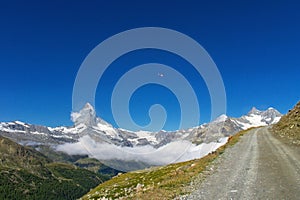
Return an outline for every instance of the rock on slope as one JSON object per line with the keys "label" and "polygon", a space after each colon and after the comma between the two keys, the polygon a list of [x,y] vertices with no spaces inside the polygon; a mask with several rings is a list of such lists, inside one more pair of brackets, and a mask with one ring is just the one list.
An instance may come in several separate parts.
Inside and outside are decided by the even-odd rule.
{"label": "rock on slope", "polygon": [[278,123],[274,125],[272,129],[274,132],[276,134],[283,138],[286,138],[294,144],[300,145],[300,102],[298,102],[298,104],[291,110],[285,115],[282,117]]}

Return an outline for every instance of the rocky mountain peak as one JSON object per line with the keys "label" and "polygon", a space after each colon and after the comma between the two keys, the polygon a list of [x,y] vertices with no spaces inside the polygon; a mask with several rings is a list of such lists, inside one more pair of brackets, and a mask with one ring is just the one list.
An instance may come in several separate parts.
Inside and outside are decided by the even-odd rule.
{"label": "rocky mountain peak", "polygon": [[271,116],[277,117],[281,117],[282,115],[279,111],[271,107],[269,108],[265,111],[264,111],[262,115],[264,116],[268,116],[273,117]]}
{"label": "rocky mountain peak", "polygon": [[92,126],[96,125],[97,121],[96,112],[94,108],[90,103],[86,103],[84,107],[78,112],[72,112],[71,114],[71,118],[72,120],[75,124],[75,126],[81,124],[85,124],[87,126]]}
{"label": "rocky mountain peak", "polygon": [[90,110],[95,111],[94,107],[89,103],[86,103],[84,107],[82,108],[85,110]]}
{"label": "rocky mountain peak", "polygon": [[261,114],[262,111],[258,110],[256,107],[252,107],[252,108],[248,113],[248,115],[254,114],[257,115]]}
{"label": "rocky mountain peak", "polygon": [[217,122],[215,123],[221,122],[225,122],[228,118],[228,116],[224,114],[221,115],[214,120],[213,122]]}

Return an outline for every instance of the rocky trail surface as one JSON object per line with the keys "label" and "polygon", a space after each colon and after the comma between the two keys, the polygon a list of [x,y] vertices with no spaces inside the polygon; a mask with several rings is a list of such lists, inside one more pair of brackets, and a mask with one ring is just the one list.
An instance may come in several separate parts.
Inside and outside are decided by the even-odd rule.
{"label": "rocky trail surface", "polygon": [[300,199],[300,148],[295,146],[286,144],[269,132],[268,127],[264,127],[251,130],[241,138],[241,140],[234,146],[226,149],[225,153],[213,164],[218,167],[211,174],[207,176],[205,180],[192,186],[194,191],[188,196],[180,199],[257,199]]}

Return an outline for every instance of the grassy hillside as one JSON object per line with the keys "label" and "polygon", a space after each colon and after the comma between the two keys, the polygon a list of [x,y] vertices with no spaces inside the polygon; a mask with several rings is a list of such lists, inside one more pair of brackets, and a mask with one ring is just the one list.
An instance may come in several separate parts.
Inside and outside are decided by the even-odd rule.
{"label": "grassy hillside", "polygon": [[285,115],[283,116],[279,122],[275,125],[274,125],[272,129],[275,134],[283,138],[289,139],[288,140],[292,143],[298,145],[300,145],[300,102],[298,102],[298,104],[291,110]]}
{"label": "grassy hillside", "polygon": [[98,173],[104,175],[109,179],[121,172],[105,165],[98,160],[93,158],[89,158],[88,155],[69,155],[63,152],[57,151],[55,151],[52,147],[43,145],[36,145],[38,146],[33,146],[45,155],[52,160],[56,162],[61,162],[65,163],[72,164],[81,168],[89,170],[93,172]]}
{"label": "grassy hillside", "polygon": [[117,176],[110,180],[101,184],[83,197],[81,198],[84,200],[88,199],[109,198],[115,199],[119,198],[126,199],[141,199],[145,200],[150,199],[172,199],[177,196],[187,193],[186,188],[193,179],[196,176],[207,168],[213,160],[223,153],[226,147],[234,144],[240,139],[238,138],[248,131],[243,131],[230,138],[228,143],[220,148],[215,152],[208,155],[200,159],[158,167],[128,173]]}
{"label": "grassy hillside", "polygon": [[24,147],[6,138],[0,136],[0,199],[75,199],[86,193],[92,188],[108,179],[99,174],[67,164],[55,163],[42,154],[30,148]]}

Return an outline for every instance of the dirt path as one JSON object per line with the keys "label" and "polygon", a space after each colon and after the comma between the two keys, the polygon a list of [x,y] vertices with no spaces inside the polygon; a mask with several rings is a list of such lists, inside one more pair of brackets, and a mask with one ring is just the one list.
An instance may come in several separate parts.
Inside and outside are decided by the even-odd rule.
{"label": "dirt path", "polygon": [[248,134],[244,135],[238,143],[232,147],[227,149],[220,159],[218,159],[217,169],[198,186],[194,186],[195,191],[191,195],[184,199],[250,199],[300,199],[300,148],[287,145],[276,138],[265,127],[251,130]]}

